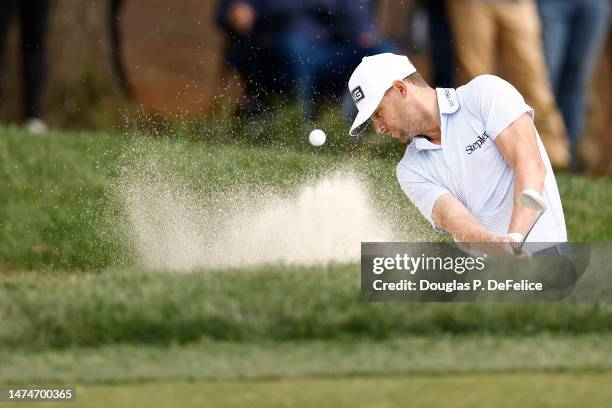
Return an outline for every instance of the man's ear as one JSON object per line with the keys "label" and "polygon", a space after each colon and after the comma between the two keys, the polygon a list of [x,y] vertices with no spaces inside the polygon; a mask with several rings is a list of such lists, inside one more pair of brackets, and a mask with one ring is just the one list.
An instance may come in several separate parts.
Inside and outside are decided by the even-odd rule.
{"label": "man's ear", "polygon": [[407,84],[404,81],[400,80],[396,80],[392,83],[392,87],[398,90],[399,91],[401,96],[404,97],[408,94]]}

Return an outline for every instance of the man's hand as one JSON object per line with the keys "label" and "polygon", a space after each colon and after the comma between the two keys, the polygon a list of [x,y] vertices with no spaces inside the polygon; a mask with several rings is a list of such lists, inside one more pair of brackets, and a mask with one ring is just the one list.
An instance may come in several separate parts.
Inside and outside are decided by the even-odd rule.
{"label": "man's hand", "polygon": [[512,234],[508,234],[504,236],[492,236],[491,241],[482,243],[478,242],[462,242],[463,247],[468,248],[472,251],[494,255],[512,255],[522,257],[526,255],[523,251],[518,249],[518,246],[522,238],[520,233],[519,235]]}
{"label": "man's hand", "polygon": [[520,243],[523,239],[523,235],[519,233],[509,233],[502,237],[501,237],[503,243],[507,244],[508,252],[518,256],[523,255],[523,251],[519,247]]}
{"label": "man's hand", "polygon": [[256,14],[254,9],[247,3],[240,1],[231,6],[228,15],[229,24],[236,33],[243,35],[248,34],[252,29],[256,19]]}

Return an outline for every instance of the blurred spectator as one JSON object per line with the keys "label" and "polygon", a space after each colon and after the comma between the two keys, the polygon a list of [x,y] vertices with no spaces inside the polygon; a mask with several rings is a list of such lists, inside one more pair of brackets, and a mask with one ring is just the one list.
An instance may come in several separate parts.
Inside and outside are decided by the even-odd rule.
{"label": "blurred spectator", "polygon": [[42,118],[42,95],[46,74],[46,45],[45,38],[47,29],[50,6],[50,0],[0,0],[0,81],[4,81],[6,77],[3,61],[4,52],[10,19],[13,12],[18,11],[21,30],[22,73],[24,92],[24,111],[25,119],[24,126],[33,133],[40,133],[46,131],[47,127]]}
{"label": "blurred spectator", "polygon": [[429,34],[431,41],[431,50],[434,76],[432,81],[435,87],[450,88],[454,86],[454,75],[455,65],[452,36],[447,14],[447,0],[423,0],[429,20]]}
{"label": "blurred spectator", "polygon": [[[534,0],[453,0],[448,2],[449,19],[451,23],[459,72],[459,83],[464,83],[481,74],[495,73],[499,65],[506,79],[516,86],[536,112],[535,119],[539,133],[545,145],[552,165],[558,168],[568,167],[570,155],[563,120],[556,105],[549,81],[542,46],[539,15]],[[501,55],[501,65],[497,58],[498,49]]]}
{"label": "blurred spectator", "polygon": [[542,23],[542,36],[545,55],[552,87],[563,116],[568,133],[572,154],[572,168],[578,169],[578,160],[576,152],[577,145],[583,129],[588,79],[596,64],[598,55],[608,30],[610,4],[608,0],[537,0]]}
{"label": "blurred spectator", "polygon": [[247,96],[257,111],[272,93],[281,93],[303,102],[306,120],[315,120],[314,100],[318,89],[337,97],[341,95],[352,70],[361,60],[362,56],[396,50],[392,45],[379,41],[379,34],[375,27],[373,12],[370,2],[365,0],[305,0],[297,2],[282,0],[222,0],[218,12],[218,22],[229,34],[231,40],[228,61],[238,69],[245,81]]}
{"label": "blurred spectator", "polygon": [[115,75],[116,75],[118,84],[125,95],[132,96],[132,92],[130,88],[121,58],[122,48],[122,44],[120,32],[120,28],[121,12],[124,5],[124,0],[110,0],[108,13],[110,30],[111,57]]}

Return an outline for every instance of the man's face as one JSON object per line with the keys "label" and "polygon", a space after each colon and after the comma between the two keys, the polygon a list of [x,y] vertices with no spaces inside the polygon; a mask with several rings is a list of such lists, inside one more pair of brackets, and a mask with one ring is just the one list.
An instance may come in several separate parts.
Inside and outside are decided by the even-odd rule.
{"label": "man's face", "polygon": [[387,134],[404,144],[412,140],[412,138],[420,134],[423,130],[423,125],[425,118],[424,108],[418,100],[408,93],[404,92],[404,96],[399,89],[394,86],[388,90],[379,105],[370,118],[376,132]]}

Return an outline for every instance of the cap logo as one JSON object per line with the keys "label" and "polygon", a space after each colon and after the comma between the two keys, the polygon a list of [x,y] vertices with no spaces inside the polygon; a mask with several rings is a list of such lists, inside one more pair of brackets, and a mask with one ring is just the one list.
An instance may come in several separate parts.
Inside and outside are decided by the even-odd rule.
{"label": "cap logo", "polygon": [[356,104],[358,103],[365,98],[365,96],[360,86],[358,86],[352,90],[351,93],[353,99]]}

